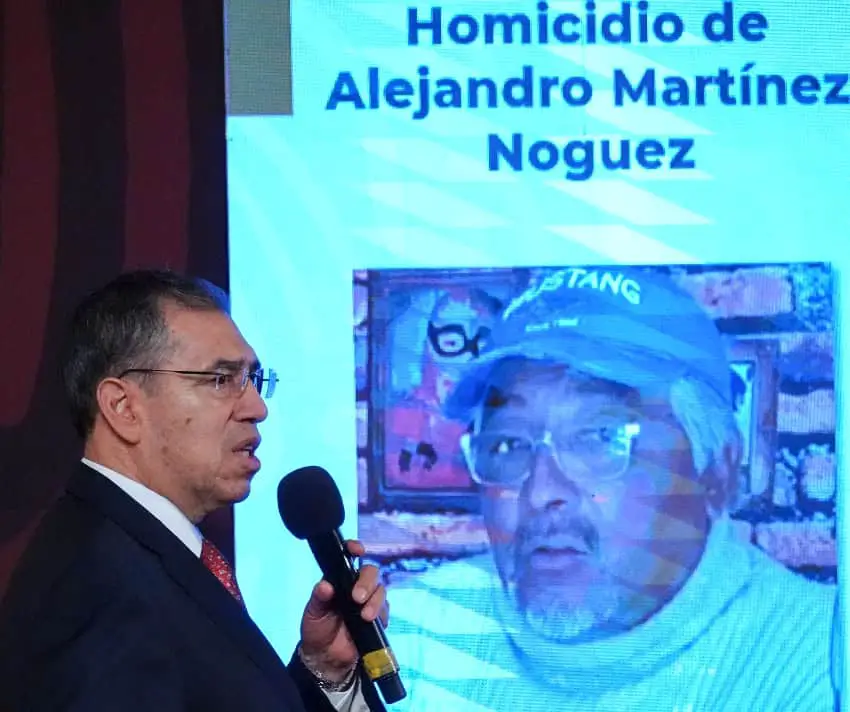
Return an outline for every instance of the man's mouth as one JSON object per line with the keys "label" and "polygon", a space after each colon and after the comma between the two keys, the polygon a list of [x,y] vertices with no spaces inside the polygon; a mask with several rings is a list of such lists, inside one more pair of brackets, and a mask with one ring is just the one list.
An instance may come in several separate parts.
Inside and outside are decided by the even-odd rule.
{"label": "man's mouth", "polygon": [[541,546],[533,549],[527,560],[527,564],[530,569],[539,573],[552,574],[566,574],[586,566],[590,559],[587,552],[571,546],[556,547],[550,546]]}
{"label": "man's mouth", "polygon": [[576,566],[581,566],[587,563],[592,552],[586,543],[576,536],[556,534],[545,538],[530,542],[526,549],[526,560],[531,569],[539,571],[552,572],[564,572]]}
{"label": "man's mouth", "polygon": [[543,546],[535,548],[532,553],[535,554],[539,553],[545,555],[585,555],[588,553],[572,546],[560,547]]}
{"label": "man's mouth", "polygon": [[240,453],[246,457],[253,458],[260,444],[260,437],[255,437],[243,441],[234,448],[234,452]]}
{"label": "man's mouth", "polygon": [[549,553],[568,553],[584,555],[591,553],[590,545],[582,538],[571,533],[554,533],[543,537],[536,537],[530,541],[526,549],[532,553],[538,552]]}

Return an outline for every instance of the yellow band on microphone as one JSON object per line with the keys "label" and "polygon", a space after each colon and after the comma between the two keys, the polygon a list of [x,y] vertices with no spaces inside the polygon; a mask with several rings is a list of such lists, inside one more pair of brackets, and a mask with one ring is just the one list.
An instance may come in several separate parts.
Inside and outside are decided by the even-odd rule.
{"label": "yellow band on microphone", "polygon": [[398,664],[392,652],[389,648],[381,648],[381,649],[369,652],[362,657],[362,661],[366,672],[370,679],[374,680],[399,671]]}

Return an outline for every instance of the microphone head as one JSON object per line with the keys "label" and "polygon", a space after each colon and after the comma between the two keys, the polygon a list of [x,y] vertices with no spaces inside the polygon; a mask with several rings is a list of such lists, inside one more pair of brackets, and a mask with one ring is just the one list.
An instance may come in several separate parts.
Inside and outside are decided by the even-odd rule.
{"label": "microphone head", "polygon": [[296,538],[305,539],[331,532],[341,527],[345,516],[343,503],[338,487],[329,473],[319,466],[307,466],[292,471],[282,479],[278,487],[278,506],[281,517],[285,526]]}

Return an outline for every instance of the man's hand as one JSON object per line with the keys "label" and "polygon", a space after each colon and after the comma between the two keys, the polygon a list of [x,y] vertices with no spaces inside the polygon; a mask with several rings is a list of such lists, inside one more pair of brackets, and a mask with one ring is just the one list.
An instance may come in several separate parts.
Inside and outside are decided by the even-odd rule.
{"label": "man's hand", "polygon": [[[332,681],[340,681],[346,678],[357,662],[359,654],[346,628],[342,618],[332,603],[334,590],[331,584],[323,579],[314,588],[301,620],[301,654],[306,666],[312,671]],[[379,584],[379,570],[372,565],[362,567],[352,593],[355,603],[363,604],[361,615],[363,619],[370,622],[379,617],[385,626],[388,621],[388,607],[385,588]],[[346,541],[347,550],[353,555],[359,557],[365,553],[365,547],[358,541]]]}

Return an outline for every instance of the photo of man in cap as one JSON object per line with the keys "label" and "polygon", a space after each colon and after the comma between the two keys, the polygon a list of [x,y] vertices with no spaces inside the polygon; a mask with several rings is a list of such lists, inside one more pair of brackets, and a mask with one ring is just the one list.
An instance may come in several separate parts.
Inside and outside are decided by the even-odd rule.
{"label": "photo of man in cap", "polygon": [[[492,710],[533,709],[692,712],[760,710],[822,712],[836,709],[839,641],[835,641],[836,587],[804,579],[735,534],[729,512],[735,498],[743,446],[733,407],[730,366],[718,329],[693,298],[663,273],[629,267],[551,269],[508,305],[491,331],[488,348],[456,387],[446,405],[447,415],[470,428],[461,442],[472,478],[477,482],[491,553],[438,567],[422,576],[418,584],[500,623],[500,631],[467,632],[471,654],[499,670],[493,679],[470,679],[454,687],[465,698]],[[404,587],[393,590],[400,610],[404,608]],[[491,586],[475,572],[492,572]]]}

